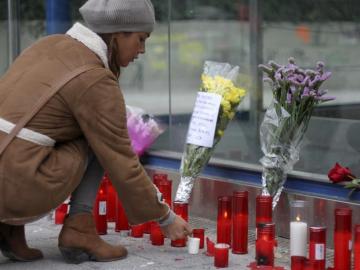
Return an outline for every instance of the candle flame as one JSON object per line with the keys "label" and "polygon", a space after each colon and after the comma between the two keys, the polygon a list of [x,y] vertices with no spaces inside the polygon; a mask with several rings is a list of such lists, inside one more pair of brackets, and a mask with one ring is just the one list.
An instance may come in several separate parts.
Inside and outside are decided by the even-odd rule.
{"label": "candle flame", "polygon": [[224,218],[227,218],[228,214],[226,210],[224,213]]}
{"label": "candle flame", "polygon": [[297,216],[296,219],[296,221],[300,221],[301,220],[300,216]]}
{"label": "candle flame", "polygon": [[263,235],[262,234],[261,239],[265,241],[269,241],[272,239],[267,235]]}

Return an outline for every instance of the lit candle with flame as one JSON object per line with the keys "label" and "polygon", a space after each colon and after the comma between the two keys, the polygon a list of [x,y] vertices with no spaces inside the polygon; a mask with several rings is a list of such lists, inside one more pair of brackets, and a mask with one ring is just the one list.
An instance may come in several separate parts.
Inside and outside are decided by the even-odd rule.
{"label": "lit candle with flame", "polygon": [[290,224],[290,256],[297,256],[306,257],[307,251],[307,239],[308,225],[305,221],[304,209],[299,210],[304,207],[304,201],[294,201],[292,206],[295,213]]}
{"label": "lit candle with flame", "polygon": [[231,213],[232,200],[231,196],[222,196],[218,197],[218,206],[217,227],[217,243],[223,243],[231,245],[231,222],[232,224]]}

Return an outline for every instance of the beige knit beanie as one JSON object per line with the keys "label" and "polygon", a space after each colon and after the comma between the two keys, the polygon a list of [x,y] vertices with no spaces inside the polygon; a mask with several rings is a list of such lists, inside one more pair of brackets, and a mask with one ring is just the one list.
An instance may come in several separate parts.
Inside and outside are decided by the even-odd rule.
{"label": "beige knit beanie", "polygon": [[153,31],[155,20],[154,8],[150,0],[88,0],[79,10],[83,18],[90,29],[97,33],[135,32],[145,32],[149,33]]}

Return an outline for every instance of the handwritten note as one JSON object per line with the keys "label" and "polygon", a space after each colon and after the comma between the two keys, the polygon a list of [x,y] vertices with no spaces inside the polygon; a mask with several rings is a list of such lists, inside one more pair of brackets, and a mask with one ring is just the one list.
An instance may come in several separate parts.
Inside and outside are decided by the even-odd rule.
{"label": "handwritten note", "polygon": [[207,147],[212,147],[214,138],[215,131],[220,105],[221,99],[221,95],[215,94],[214,93],[198,92],[194,108],[191,119],[187,136],[187,143]]}

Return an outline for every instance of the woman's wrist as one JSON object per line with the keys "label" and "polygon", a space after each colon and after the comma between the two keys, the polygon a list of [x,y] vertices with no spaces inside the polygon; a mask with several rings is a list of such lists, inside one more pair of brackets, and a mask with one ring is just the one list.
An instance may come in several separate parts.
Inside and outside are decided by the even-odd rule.
{"label": "woman's wrist", "polygon": [[167,215],[166,214],[164,218],[163,218],[158,221],[160,226],[160,227],[164,227],[169,225],[173,223],[176,217],[176,215],[170,208],[169,211]]}

